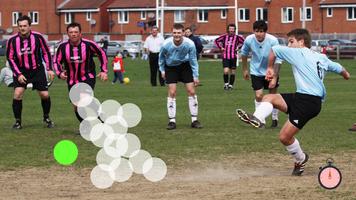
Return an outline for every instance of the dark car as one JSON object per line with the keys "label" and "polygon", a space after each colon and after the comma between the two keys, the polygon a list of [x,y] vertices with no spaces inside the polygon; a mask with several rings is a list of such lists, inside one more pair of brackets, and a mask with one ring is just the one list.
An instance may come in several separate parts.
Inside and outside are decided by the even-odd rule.
{"label": "dark car", "polygon": [[7,41],[8,40],[0,40],[0,56],[5,56],[6,54],[6,47],[7,43],[6,45]]}

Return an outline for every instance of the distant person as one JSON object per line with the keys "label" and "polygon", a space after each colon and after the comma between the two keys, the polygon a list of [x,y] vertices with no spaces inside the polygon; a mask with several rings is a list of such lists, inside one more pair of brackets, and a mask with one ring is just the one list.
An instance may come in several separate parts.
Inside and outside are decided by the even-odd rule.
{"label": "distant person", "polygon": [[180,24],[174,24],[173,29],[172,37],[165,40],[159,55],[159,65],[162,76],[166,81],[168,87],[167,108],[169,120],[167,127],[168,130],[176,129],[176,91],[178,82],[183,82],[185,86],[188,96],[188,101],[191,117],[191,128],[202,128],[201,124],[198,120],[198,100],[195,92],[195,88],[199,83],[199,68],[196,56],[195,44],[190,39],[183,37],[184,27]]}
{"label": "distant person", "polygon": [[354,123],[350,129],[349,127],[349,131],[356,131],[356,123]]}
{"label": "distant person", "polygon": [[158,27],[154,26],[151,31],[151,35],[147,37],[144,44],[144,48],[145,52],[149,55],[150,75],[150,81],[152,86],[157,86],[157,75],[159,78],[159,82],[161,86],[165,85],[164,79],[163,79],[160,71],[159,70],[159,66],[158,61],[159,53],[164,41],[164,37],[159,34],[158,33]]}
{"label": "distant person", "polygon": [[6,61],[6,65],[5,67],[1,69],[0,76],[0,85],[3,81],[5,83],[7,87],[13,87],[13,74],[11,69],[8,63],[8,61]]}
{"label": "distant person", "polygon": [[108,40],[106,36],[100,40],[100,47],[102,48],[106,55],[107,55],[108,44]]}
{"label": "distant person", "polygon": [[201,51],[202,53],[203,47],[202,43],[200,39],[200,38],[194,35],[193,34],[192,30],[189,26],[188,28],[185,28],[185,37],[186,37],[190,39],[194,42],[196,49],[197,60],[199,60],[200,56]]}
{"label": "distant person", "polygon": [[[267,33],[268,26],[266,22],[262,20],[258,21],[254,22],[253,27],[254,34],[249,35],[245,40],[243,45],[241,49],[243,78],[248,81],[251,76],[252,87],[255,93],[255,109],[259,106],[262,100],[263,94],[263,89],[269,89],[269,93],[273,94],[277,93],[277,89],[279,85],[278,80],[274,88],[268,88],[269,82],[265,78],[268,62],[268,57],[272,47],[279,44],[277,38]],[[272,123],[271,127],[278,127],[278,109],[274,108],[272,114]],[[281,60],[277,60],[275,64],[275,68],[277,72],[279,71]],[[247,60],[250,53],[251,53],[250,67],[248,71]]]}
{"label": "distant person", "polygon": [[[49,116],[51,105],[51,101],[48,90],[47,79],[45,69],[51,81],[54,77],[54,73],[52,70],[52,60],[47,43],[43,36],[37,32],[31,31],[31,20],[28,16],[24,15],[18,18],[17,23],[19,31],[8,40],[7,47],[7,60],[12,70],[14,79],[14,95],[12,107],[15,118],[15,123],[13,126],[14,129],[22,129],[22,123],[21,117],[22,113],[22,100],[28,83],[33,83],[33,90],[36,89],[41,99],[41,103],[43,112],[43,121],[49,129],[55,126]],[[46,64],[46,69],[44,67],[42,63],[43,59]]]}
{"label": "distant person", "polygon": [[283,126],[279,134],[279,139],[293,157],[295,162],[292,175],[299,176],[304,172],[304,169],[309,157],[302,149],[298,140],[294,137],[307,123],[307,122],[315,117],[320,113],[323,101],[326,95],[326,90],[323,81],[324,77],[327,72],[334,72],[340,74],[344,79],[348,80],[350,76],[347,70],[337,63],[330,60],[323,54],[318,53],[310,49],[311,45],[311,36],[307,29],[294,29],[287,34],[288,38],[288,47],[284,46],[273,46],[269,56],[269,60],[266,75],[266,80],[270,81],[269,88],[274,88],[277,81],[278,74],[275,70],[274,65],[276,58],[286,61],[292,65],[293,73],[296,84],[296,93],[270,94],[264,95],[261,103],[256,109],[253,115],[248,113],[241,109],[236,110],[238,117],[244,122],[248,123],[257,128],[263,127],[265,118],[269,116],[272,112],[273,108],[277,108],[288,115],[288,119]]}
{"label": "distant person", "polygon": [[238,60],[237,61],[238,56],[237,53],[239,49],[243,44],[244,43],[244,39],[241,35],[236,35],[236,25],[234,24],[229,24],[227,27],[227,33],[220,36],[215,40],[215,43],[218,48],[222,50],[222,54],[223,74],[224,86],[224,90],[232,90],[234,85],[235,79],[236,68]]}
{"label": "distant person", "polygon": [[114,78],[112,82],[112,84],[114,84],[118,79],[120,84],[124,83],[123,80],[123,75],[125,71],[124,66],[122,54],[118,52],[116,56],[113,58],[112,63],[113,70],[114,74]]}

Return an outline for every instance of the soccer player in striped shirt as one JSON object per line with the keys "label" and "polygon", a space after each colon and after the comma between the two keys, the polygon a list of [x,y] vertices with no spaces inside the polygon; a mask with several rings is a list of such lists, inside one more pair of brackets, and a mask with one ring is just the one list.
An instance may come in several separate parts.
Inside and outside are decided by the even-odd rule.
{"label": "soccer player in striped shirt", "polygon": [[227,27],[227,33],[218,37],[215,41],[216,46],[222,50],[223,52],[222,57],[223,69],[224,89],[227,90],[232,90],[234,85],[237,62],[237,57],[238,59],[237,53],[238,49],[242,46],[244,42],[244,38],[240,35],[236,35],[236,25],[234,24],[229,24]]}
{"label": "soccer player in striped shirt", "polygon": [[[23,95],[28,83],[33,83],[33,89],[37,89],[40,97],[43,111],[43,120],[47,127],[50,128],[54,127],[54,124],[49,117],[51,102],[48,90],[47,79],[45,71],[47,70],[50,80],[53,80],[54,76],[52,69],[52,60],[46,41],[40,33],[31,31],[31,19],[25,15],[17,19],[17,21],[19,32],[11,37],[8,41],[7,46],[7,51],[6,53],[9,64],[13,72],[14,80],[14,95],[12,107],[14,115],[16,120],[13,126],[14,129],[22,129],[21,119]],[[42,64],[42,60],[45,60],[46,68]]]}
{"label": "soccer player in striped shirt", "polygon": [[[93,59],[94,54],[97,55],[101,65],[100,66],[101,70],[98,76],[101,80],[105,81],[108,79],[107,74],[108,71],[107,66],[107,58],[105,52],[93,41],[82,38],[81,29],[81,24],[73,22],[67,26],[67,32],[69,40],[63,42],[59,46],[55,55],[54,60],[54,68],[58,77],[62,79],[67,81],[68,89],[69,90],[76,84],[80,82],[87,83],[93,90],[95,86],[96,78],[95,63]],[[77,111],[77,107],[74,106],[75,113],[77,118],[80,122],[83,120],[80,116]]]}

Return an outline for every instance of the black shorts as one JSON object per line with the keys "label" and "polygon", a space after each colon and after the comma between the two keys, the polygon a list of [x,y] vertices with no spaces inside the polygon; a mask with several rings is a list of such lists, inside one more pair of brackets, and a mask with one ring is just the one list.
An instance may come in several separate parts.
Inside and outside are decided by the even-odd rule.
{"label": "black shorts", "polygon": [[[89,85],[92,89],[93,91],[95,87],[96,79],[94,78],[90,78],[88,79],[84,80],[86,81],[82,81],[80,82],[85,83]],[[72,85],[69,85],[68,83],[68,91],[70,91],[70,89],[76,84]]]}
{"label": "black shorts", "polygon": [[223,67],[224,68],[236,69],[237,59],[238,58],[233,58],[235,59],[222,59]]}
{"label": "black shorts", "polygon": [[287,94],[281,94],[288,107],[287,114],[289,114],[289,121],[295,126],[300,129],[302,129],[307,122],[311,119],[315,117],[320,113],[321,109],[321,97],[306,94],[296,93],[289,93]]}
{"label": "black shorts", "polygon": [[193,74],[192,69],[188,61],[178,66],[165,66],[165,72],[166,84],[176,83],[178,82],[189,83],[194,82],[193,78]]}
{"label": "black shorts", "polygon": [[18,77],[13,77],[13,84],[14,88],[21,87],[27,89],[27,85],[28,83],[32,83],[33,85],[32,90],[44,91],[48,91],[48,87],[47,78],[43,66],[40,67],[36,69],[38,70],[28,72],[23,74],[27,80],[25,84],[18,82]]}
{"label": "black shorts", "polygon": [[[251,75],[252,86],[253,90],[267,89],[271,89],[267,86],[269,86],[269,81],[265,80],[265,76],[259,76]],[[277,81],[275,88],[278,88],[279,86],[279,78],[278,76]]]}

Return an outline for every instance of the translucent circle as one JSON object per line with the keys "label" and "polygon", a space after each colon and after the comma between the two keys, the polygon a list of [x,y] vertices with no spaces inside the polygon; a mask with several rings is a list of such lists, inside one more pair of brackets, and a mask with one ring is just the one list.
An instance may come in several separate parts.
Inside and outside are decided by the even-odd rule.
{"label": "translucent circle", "polygon": [[100,117],[104,122],[110,124],[118,122],[116,121],[118,120],[114,117],[111,116],[117,116],[117,113],[119,109],[121,106],[117,101],[113,100],[107,100],[103,102],[100,107]]}
{"label": "translucent circle", "polygon": [[128,148],[128,143],[124,135],[114,134],[112,134],[107,137],[106,138],[104,142],[104,149],[106,153],[107,154],[112,157],[116,158],[120,157],[125,154]]}
{"label": "translucent circle", "polygon": [[127,159],[123,158],[117,158],[119,159],[115,159],[110,165],[113,170],[113,173],[110,173],[111,175],[113,174],[112,179],[118,182],[122,182],[126,181],[131,177],[133,173],[132,168],[130,163]]}
{"label": "translucent circle", "polygon": [[123,117],[127,123],[128,127],[135,127],[141,121],[142,115],[140,108],[136,105],[131,103],[127,103],[120,107],[120,108],[118,112],[118,115]]}
{"label": "translucent circle", "polygon": [[167,172],[167,167],[164,161],[159,158],[151,158],[147,160],[146,160],[143,166],[143,171],[145,171],[145,173],[143,174],[146,179],[152,182],[157,182],[161,180],[166,176]]}
{"label": "translucent circle", "polygon": [[88,84],[84,83],[76,83],[70,90],[69,95],[71,102],[75,105],[79,107],[84,107],[90,104],[93,98],[94,94],[93,90],[92,89]]}
{"label": "translucent circle", "polygon": [[139,139],[136,135],[129,133],[125,135],[126,139],[128,143],[128,148],[126,152],[126,153],[122,156],[129,157],[127,158],[135,156],[136,154],[133,153],[138,153],[141,147],[141,144]]}
{"label": "translucent circle", "polygon": [[112,176],[109,170],[105,169],[104,165],[99,165],[95,167],[94,167],[92,171],[91,172],[90,177],[92,184],[96,187],[100,189],[105,189],[111,187],[114,181],[111,177]]}
{"label": "translucent circle", "polygon": [[[115,123],[110,124],[110,125],[112,128],[115,134],[126,134],[128,130],[128,127],[126,122],[123,123],[120,119],[118,119],[120,120]],[[112,117],[114,117],[113,115]]]}
{"label": "translucent circle", "polygon": [[104,142],[105,140],[108,136],[113,134],[113,130],[110,126],[106,124],[100,123],[101,124],[96,124],[92,129],[90,133],[90,139],[93,143],[95,145],[99,147],[103,147],[104,146]]}
{"label": "translucent circle", "polygon": [[90,136],[90,134],[94,126],[98,124],[101,124],[101,121],[98,119],[94,119],[96,120],[84,120],[80,123],[80,127],[79,128],[80,134],[85,140],[90,141],[91,141]]}
{"label": "translucent circle", "polygon": [[78,149],[75,143],[69,140],[60,140],[55,146],[53,151],[54,157],[57,162],[62,165],[69,165],[75,162],[78,156]]}
{"label": "translucent circle", "polygon": [[132,153],[133,156],[130,156],[129,160],[132,166],[134,172],[138,174],[142,174],[144,173],[143,169],[143,165],[146,160],[151,158],[151,154],[144,150],[139,150]]}
{"label": "translucent circle", "polygon": [[99,115],[100,101],[94,97],[90,104],[84,107],[78,107],[78,112],[80,116],[84,119],[89,120],[93,120],[97,119]]}
{"label": "translucent circle", "polygon": [[115,158],[108,155],[103,148],[102,149],[101,148],[97,154],[96,159],[97,164],[99,165],[101,164],[110,165],[110,164],[114,159],[115,161]]}

